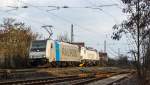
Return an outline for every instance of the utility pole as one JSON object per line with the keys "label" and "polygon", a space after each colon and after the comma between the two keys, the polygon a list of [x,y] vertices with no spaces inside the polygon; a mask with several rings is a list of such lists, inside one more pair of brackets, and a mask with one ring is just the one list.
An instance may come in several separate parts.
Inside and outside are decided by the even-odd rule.
{"label": "utility pole", "polygon": [[104,40],[104,51],[106,54],[106,40]]}
{"label": "utility pole", "polygon": [[118,48],[118,57],[120,57],[120,48]]}
{"label": "utility pole", "polygon": [[71,44],[74,40],[74,33],[73,28],[73,24],[71,24]]}

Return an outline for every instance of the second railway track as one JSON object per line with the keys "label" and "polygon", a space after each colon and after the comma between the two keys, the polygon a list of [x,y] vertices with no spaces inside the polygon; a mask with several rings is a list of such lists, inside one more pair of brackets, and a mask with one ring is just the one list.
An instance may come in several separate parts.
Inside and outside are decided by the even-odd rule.
{"label": "second railway track", "polygon": [[17,80],[4,82],[0,82],[0,85],[83,85],[91,82],[94,81],[110,77],[111,76],[118,75],[121,73],[106,73],[102,74],[96,75],[86,76],[82,77],[84,76],[74,76],[58,77],[53,77],[41,78],[37,79],[23,80]]}

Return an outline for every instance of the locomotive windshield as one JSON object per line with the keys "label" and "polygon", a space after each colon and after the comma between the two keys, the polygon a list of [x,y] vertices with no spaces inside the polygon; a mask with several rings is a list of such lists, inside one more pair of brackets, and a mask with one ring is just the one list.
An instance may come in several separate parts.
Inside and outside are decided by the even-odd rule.
{"label": "locomotive windshield", "polygon": [[41,52],[46,51],[46,40],[40,40],[36,41],[33,41],[32,44],[31,51],[34,52]]}

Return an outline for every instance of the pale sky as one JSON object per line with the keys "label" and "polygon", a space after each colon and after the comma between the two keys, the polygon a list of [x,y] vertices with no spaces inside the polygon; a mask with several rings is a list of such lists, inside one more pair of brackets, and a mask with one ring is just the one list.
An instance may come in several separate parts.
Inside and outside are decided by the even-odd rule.
{"label": "pale sky", "polygon": [[[108,41],[107,42],[107,51],[109,55],[109,57],[114,57],[118,55],[118,49],[120,49],[120,54],[127,54],[125,53],[129,50],[128,46],[129,47],[127,43],[126,38],[124,38],[120,41],[115,41],[110,38],[112,33],[112,27],[114,24],[121,23],[122,20],[126,19],[126,15],[122,13],[123,3],[122,5],[121,0],[0,0],[0,23],[2,23],[3,18],[10,17],[16,18],[18,21],[22,21],[26,23],[27,25],[31,26],[33,32],[37,32],[45,37],[49,37],[48,36],[47,32],[43,29],[41,29],[41,26],[46,25],[53,25],[55,29],[53,30],[54,36],[51,38],[56,39],[57,35],[62,34],[60,33],[68,32],[68,35],[70,35],[71,24],[74,24],[74,32],[75,36],[74,38],[76,42],[80,41],[84,42],[88,46],[93,47],[100,51],[103,51],[104,47],[104,40]],[[57,6],[61,7],[64,6],[68,6],[71,8],[62,8],[55,10],[51,9],[56,9],[53,7],[47,7],[49,6]],[[109,6],[101,7],[100,9],[96,9],[96,6],[109,5],[111,4],[118,4],[118,6]],[[21,7],[22,6],[28,6],[28,8],[20,8],[16,10],[11,10],[15,8],[11,8],[10,6],[14,7],[17,6]],[[84,7],[91,7],[95,8],[95,9],[87,8]],[[52,10],[48,12],[46,11],[48,10]]]}

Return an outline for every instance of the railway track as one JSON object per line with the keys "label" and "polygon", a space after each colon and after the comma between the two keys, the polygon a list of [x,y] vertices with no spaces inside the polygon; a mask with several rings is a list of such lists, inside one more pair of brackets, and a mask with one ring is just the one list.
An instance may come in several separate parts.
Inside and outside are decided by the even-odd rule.
{"label": "railway track", "polygon": [[15,81],[11,82],[13,81],[9,82],[1,82],[0,85],[37,85],[41,84],[42,85],[46,84],[55,85],[79,85],[85,83],[91,82],[95,80],[97,80],[97,78],[91,77],[84,77],[86,78],[76,76],[74,77],[68,77],[56,78],[52,78],[42,79],[34,80],[20,81]]}
{"label": "railway track", "polygon": [[56,81],[60,82],[64,79],[68,80],[67,79],[69,80],[69,78],[72,79],[72,78],[76,78],[79,76],[68,76],[66,77],[51,77],[39,78],[33,79],[21,80],[17,80],[4,82],[0,82],[0,85],[19,85],[17,84],[21,85],[19,84],[23,85],[27,85],[38,84],[43,84],[41,83],[45,84],[43,83],[53,82],[51,83],[56,82],[58,82]]}
{"label": "railway track", "polygon": [[85,84],[98,80],[110,77],[111,76],[112,76],[120,74],[121,73],[105,73],[103,74],[96,75],[84,76],[85,77],[79,76],[73,76],[59,77],[53,77],[41,78],[37,79],[23,80],[8,81],[6,82],[0,82],[0,85],[40,85],[38,84],[42,85],[46,85],[44,84],[51,85],[81,85]]}

